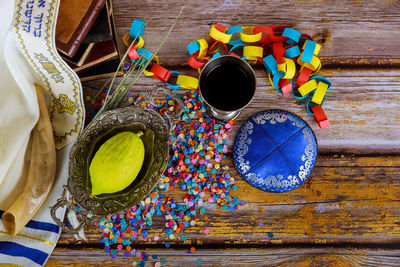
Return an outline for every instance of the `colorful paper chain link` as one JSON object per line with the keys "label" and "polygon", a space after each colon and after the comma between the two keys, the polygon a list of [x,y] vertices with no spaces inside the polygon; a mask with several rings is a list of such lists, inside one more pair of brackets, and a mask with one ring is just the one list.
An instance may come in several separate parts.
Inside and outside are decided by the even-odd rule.
{"label": "colorful paper chain link", "polygon": [[[312,76],[321,69],[321,63],[318,56],[321,46],[309,36],[286,26],[277,26],[269,27],[264,25],[243,27],[235,26],[228,28],[219,24],[213,24],[208,37],[191,42],[187,47],[189,54],[188,63],[192,68],[200,70],[208,61],[221,56],[220,49],[226,50],[222,53],[240,57],[246,60],[260,61],[268,71],[268,75],[271,85],[280,93],[284,95],[290,93],[297,99],[306,101],[306,109],[309,114],[314,116],[320,128],[328,127],[330,123],[322,108],[326,94],[331,89],[331,82],[326,78],[319,76]],[[143,70],[147,76],[152,76],[163,82],[174,90],[181,88],[193,90],[197,89],[199,82],[197,78],[191,77],[175,71],[170,71],[159,65],[158,58],[154,57],[155,61],[150,70]],[[143,64],[152,58],[152,53],[144,48],[143,33],[145,22],[134,19],[130,31],[124,35],[123,41],[129,47],[131,42],[135,41],[128,54],[133,63]],[[173,85],[170,78],[176,76],[176,81]],[[296,77],[296,69],[299,68],[298,74]],[[231,47],[229,51],[227,45]]]}

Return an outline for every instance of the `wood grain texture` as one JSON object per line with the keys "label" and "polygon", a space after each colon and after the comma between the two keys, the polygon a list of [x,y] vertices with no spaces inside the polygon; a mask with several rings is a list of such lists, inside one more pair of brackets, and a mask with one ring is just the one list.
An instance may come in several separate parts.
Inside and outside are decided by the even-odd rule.
{"label": "wood grain texture", "polygon": [[[240,210],[227,212],[219,210],[213,203],[205,203],[207,222],[200,216],[195,226],[183,230],[188,240],[183,243],[179,237],[170,241],[164,235],[165,219],[156,216],[147,240],[138,239],[133,246],[142,251],[164,257],[170,266],[194,266],[201,257],[203,266],[400,266],[400,125],[400,34],[400,6],[398,1],[344,1],[293,1],[218,0],[214,1],[190,1],[172,34],[158,55],[161,65],[195,77],[199,74],[188,68],[186,45],[194,40],[206,37],[212,24],[219,23],[227,26],[242,25],[289,25],[300,31],[313,35],[323,46],[320,53],[323,65],[320,74],[331,80],[334,87],[327,95],[324,109],[331,123],[330,127],[320,130],[312,117],[307,115],[304,105],[290,96],[283,97],[270,86],[266,72],[261,63],[253,64],[257,78],[257,92],[252,102],[239,116],[230,138],[228,158],[223,162],[231,167],[229,171],[235,178],[239,189],[230,193],[246,202]],[[311,175],[304,185],[290,192],[280,194],[264,192],[248,185],[238,174],[233,166],[232,154],[233,142],[239,126],[252,114],[270,108],[286,109],[304,118],[313,129],[318,140],[319,152],[317,162]],[[154,51],[185,0],[145,0],[136,5],[128,0],[113,0],[114,9],[119,37],[128,32],[133,18],[151,20],[146,27],[144,38],[148,48]],[[76,241],[71,235],[63,233],[54,252],[48,262],[47,266],[94,266],[99,264],[113,266],[130,266],[133,260],[122,256],[114,259],[105,254],[99,241],[100,231],[92,226],[85,231],[88,241]],[[151,90],[159,81],[142,75],[133,90],[133,95]],[[85,96],[94,96],[107,79],[83,83]],[[177,187],[166,195],[182,201],[185,192]],[[193,255],[185,252],[193,245],[199,250]],[[162,238],[156,242],[152,239],[156,233]],[[165,249],[165,241],[171,242],[171,249]],[[203,232],[205,227],[211,231],[207,236]],[[87,108],[91,103],[86,101]]]}
{"label": "wood grain texture", "polygon": [[[345,267],[350,266],[398,266],[400,263],[400,250],[396,249],[362,249],[340,248],[265,248],[263,249],[199,249],[193,254],[187,254],[185,249],[178,250],[176,249],[147,249],[143,251],[150,255],[157,254],[159,262],[161,257],[166,260],[166,266],[289,266],[316,266],[320,267],[337,266]],[[121,256],[114,259],[107,255],[100,249],[88,249],[70,250],[62,248],[56,248],[46,266],[65,266],[65,265],[77,267],[84,266],[99,266],[100,261],[103,265],[112,266],[131,266],[134,259]],[[198,259],[201,259],[201,264],[196,263]],[[146,266],[152,266],[150,261]]]}
{"label": "wood grain texture", "polygon": [[[251,115],[262,110],[276,108],[285,109],[298,115],[307,121],[314,131],[318,140],[319,152],[324,153],[332,152],[337,153],[400,153],[400,71],[383,69],[369,70],[358,69],[352,70],[331,70],[321,71],[320,74],[330,79],[333,85],[331,90],[327,94],[324,109],[331,123],[330,127],[320,130],[313,117],[307,114],[304,104],[299,103],[292,95],[283,97],[269,83],[266,71],[256,70],[257,82],[257,88],[255,96],[249,106],[245,108],[239,116],[232,135],[234,137],[240,125]],[[142,92],[149,92],[158,82],[155,78],[142,76],[137,82],[133,90],[133,96]],[[93,95],[97,92],[91,88],[101,88],[106,80],[100,80],[84,83],[84,94]],[[186,74],[198,77],[195,70],[175,69]],[[229,144],[231,148],[235,138],[230,138]],[[118,77],[117,82],[122,79]]]}
{"label": "wood grain texture", "polygon": [[400,38],[400,6],[397,1],[391,0],[356,1],[344,0],[331,2],[327,1],[295,1],[219,0],[215,1],[147,0],[135,5],[129,0],[115,1],[114,6],[118,31],[120,38],[129,30],[133,19],[151,20],[146,27],[144,38],[150,49],[154,50],[161,40],[183,3],[187,4],[184,14],[166,43],[159,53],[159,58],[164,65],[187,65],[187,52],[186,45],[194,40],[204,38],[209,34],[211,24],[219,23],[226,26],[265,25],[271,26],[278,25],[288,25],[299,31],[315,36],[318,41],[323,44],[320,54],[324,68],[328,65],[377,65],[384,66],[391,65],[400,66],[400,48],[397,43]]}
{"label": "wood grain texture", "polygon": [[[372,245],[383,244],[400,245],[400,175],[400,157],[357,157],[333,156],[319,156],[317,163],[310,177],[304,185],[290,192],[284,193],[271,193],[262,191],[248,185],[231,166],[230,173],[235,177],[239,189],[230,194],[244,200],[246,204],[239,210],[226,212],[220,210],[212,203],[205,203],[206,214],[209,218],[208,223],[201,218],[195,227],[185,228],[185,234],[189,240],[183,244],[200,245],[216,245],[220,246],[227,245],[261,246],[272,244],[278,245],[315,244],[339,244]],[[183,241],[167,240],[162,232],[165,222],[164,218],[155,217],[153,226],[149,230],[149,239],[136,241],[138,245],[150,245],[163,246],[163,242],[181,245]],[[89,244],[95,244],[99,242],[99,230],[94,227],[89,227],[86,232]],[[85,242],[75,241],[71,235],[63,233],[59,241],[60,245],[76,244],[85,246]],[[173,191],[164,194],[177,200],[183,202],[184,192],[178,187]],[[161,236],[160,241],[155,242],[152,237],[156,234]],[[202,233],[205,228],[211,229],[209,236]],[[232,158],[225,161],[231,165]],[[259,222],[264,223],[263,227],[258,226]],[[274,237],[269,237],[268,233],[273,233]]]}

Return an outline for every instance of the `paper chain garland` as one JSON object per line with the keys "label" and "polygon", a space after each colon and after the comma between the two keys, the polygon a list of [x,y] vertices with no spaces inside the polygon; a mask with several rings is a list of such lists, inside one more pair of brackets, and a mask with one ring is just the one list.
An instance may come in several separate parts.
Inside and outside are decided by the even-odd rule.
{"label": "paper chain garland", "polygon": [[[192,68],[200,70],[206,62],[222,55],[219,51],[222,47],[227,54],[239,57],[243,59],[261,62],[267,70],[271,85],[280,93],[284,95],[290,93],[297,99],[307,101],[306,109],[309,114],[313,115],[320,128],[325,128],[331,124],[322,108],[326,93],[331,89],[331,82],[326,78],[319,76],[312,76],[321,69],[321,63],[317,55],[322,47],[307,34],[302,34],[291,28],[284,26],[277,26],[269,27],[264,25],[243,27],[235,26],[228,28],[219,24],[214,24],[211,28],[209,35],[206,39],[201,39],[194,41],[187,46],[189,54],[188,63]],[[152,64],[150,71],[144,70],[145,75],[151,76],[163,82],[174,90],[181,88],[192,90],[198,89],[198,79],[175,71],[170,71],[160,65],[157,56],[153,56],[156,62]],[[144,21],[135,19],[132,24],[130,32],[125,34],[123,38],[125,44],[128,48],[133,40],[139,40],[131,48],[128,54],[133,63],[141,65],[151,59],[153,55],[150,51],[144,48],[144,41],[142,37],[145,25]],[[172,75],[177,76],[175,85],[169,81]],[[298,75],[294,83],[297,65],[299,68]],[[229,51],[227,45],[231,47]]]}

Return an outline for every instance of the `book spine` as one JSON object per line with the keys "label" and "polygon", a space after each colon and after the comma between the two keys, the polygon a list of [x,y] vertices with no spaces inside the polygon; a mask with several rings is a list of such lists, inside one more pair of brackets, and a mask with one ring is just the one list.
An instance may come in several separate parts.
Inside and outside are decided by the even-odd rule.
{"label": "book spine", "polygon": [[76,52],[88,33],[90,29],[91,28],[85,25],[92,25],[98,16],[102,8],[104,7],[106,0],[96,0],[98,1],[93,1],[92,5],[94,5],[93,9],[89,8],[90,12],[89,16],[85,17],[85,19],[81,21],[80,26],[82,26],[82,29],[76,37],[69,49],[68,54],[73,56]]}

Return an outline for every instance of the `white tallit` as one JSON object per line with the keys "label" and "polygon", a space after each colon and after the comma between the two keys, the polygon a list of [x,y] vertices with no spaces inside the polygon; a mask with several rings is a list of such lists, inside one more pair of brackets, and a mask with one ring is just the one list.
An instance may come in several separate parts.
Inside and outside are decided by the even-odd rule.
{"label": "white tallit", "polygon": [[[31,131],[38,120],[39,114],[37,99],[34,83],[39,83],[38,78],[32,70],[29,64],[18,48],[13,33],[10,29],[13,13],[12,14],[14,2],[1,0],[0,19],[0,123],[0,209],[5,210],[9,207],[22,190],[25,183],[26,176],[21,176],[23,169],[25,154],[30,136]],[[3,27],[3,25],[9,25],[9,27]]]}
{"label": "white tallit", "polygon": [[[64,186],[67,182],[68,157],[71,146],[83,127],[84,113],[80,80],[77,76],[61,59],[55,50],[54,41],[54,32],[58,9],[60,0],[0,0],[0,264],[15,264],[23,266],[43,266],[54,248],[60,235],[61,231],[50,216],[50,208],[61,195]],[[31,132],[39,118],[39,112],[35,84],[41,84],[44,89],[53,129],[55,133],[57,152],[57,171],[52,190],[43,205],[28,224],[15,236],[9,235],[5,229],[1,219],[1,214],[8,209],[22,191],[25,185],[29,156],[29,143]],[[59,218],[63,217],[65,210],[60,209],[56,212]],[[29,32],[24,26],[28,20],[32,24]],[[43,13],[40,23],[41,27],[39,37],[39,19],[34,19]]]}

